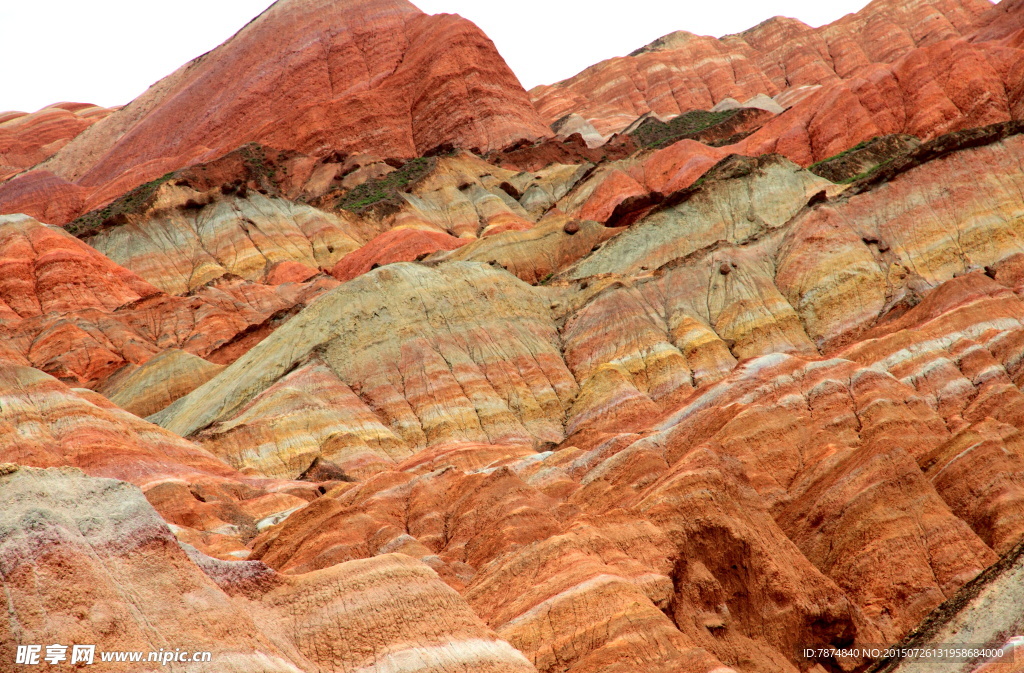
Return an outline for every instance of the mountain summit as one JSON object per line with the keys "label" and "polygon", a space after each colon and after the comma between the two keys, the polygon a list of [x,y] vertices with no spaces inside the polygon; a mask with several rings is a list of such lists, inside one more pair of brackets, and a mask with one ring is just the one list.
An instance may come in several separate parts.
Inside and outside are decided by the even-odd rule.
{"label": "mountain summit", "polygon": [[[61,657],[61,644],[94,643],[98,671],[157,673],[150,656],[209,655],[172,668],[194,673],[919,673],[938,651],[959,650],[941,668],[958,673],[1024,673],[1024,106],[1024,1],[880,0],[822,29],[779,17],[722,40],[680,31],[535,94],[540,116],[486,37],[457,15],[427,16],[403,0],[281,0],[219,48],[181,68],[122,110],[63,102],[32,114],[0,114],[0,182],[0,236],[0,571],[7,616],[0,619],[0,665]],[[105,665],[133,652],[139,667]],[[992,657],[1018,646],[1016,663]]]}
{"label": "mountain summit", "polygon": [[[121,193],[178,168],[215,158],[251,141],[314,155],[330,152],[372,152],[382,156],[413,157],[444,143],[481,150],[499,149],[519,139],[550,135],[516,78],[486,36],[474,24],[456,15],[427,15],[405,0],[279,0],[219,47],[199,57],[157,83],[136,100],[89,129],[22,180],[28,180],[39,196],[68,191],[68,182],[85,207],[100,205]],[[22,195],[25,190],[11,184],[11,191]]]}

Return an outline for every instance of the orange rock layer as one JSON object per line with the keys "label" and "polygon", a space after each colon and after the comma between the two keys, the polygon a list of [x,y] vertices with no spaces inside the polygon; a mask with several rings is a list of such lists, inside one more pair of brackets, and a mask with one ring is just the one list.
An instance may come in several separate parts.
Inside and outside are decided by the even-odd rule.
{"label": "orange rock layer", "polygon": [[[38,168],[47,179],[25,176],[0,190],[0,212],[25,212],[45,219],[51,197],[80,185],[82,202],[77,212],[100,206],[132,188],[176,169],[215,158],[251,141],[310,154],[326,154],[333,151],[371,151],[384,156],[413,157],[443,143],[484,150],[499,149],[519,139],[550,136],[515,77],[485,35],[471,23],[455,15],[426,16],[406,0],[362,0],[342,4],[325,0],[280,0],[221,46],[179,69],[138,98],[77,137]],[[31,180],[31,188],[17,185],[22,180]]]}
{"label": "orange rock layer", "polygon": [[565,81],[533,89],[530,93],[541,115],[552,121],[574,112],[593,122],[602,133],[618,132],[649,111],[661,117],[677,115],[692,109],[709,109],[729,97],[743,102],[761,93],[772,97],[849,79],[866,66],[891,63],[916,48],[967,35],[991,6],[986,0],[943,0],[925,3],[906,3],[893,0],[876,0],[860,11],[816,30],[794,19],[775,17],[747,31],[718,39],[681,32],[671,33],[628,56],[606,60]]}
{"label": "orange rock layer", "polygon": [[[562,119],[556,140],[507,142],[548,135],[485,37],[457,16],[426,17],[402,0],[281,0],[224,46],[161,82],[138,101],[90,126],[42,165],[1,187],[1,198],[65,221],[90,209],[64,231],[21,214],[0,217],[0,542],[7,619],[0,620],[0,660],[30,643],[81,641],[108,649],[209,649],[217,671],[511,673],[862,673],[874,662],[862,657],[804,657],[803,649],[950,640],[968,633],[1002,647],[1024,623],[1019,579],[1024,513],[1024,124],[1020,123],[1020,1],[876,2],[821,30],[780,19],[718,41],[678,33],[546,92],[545,104],[563,105],[574,87],[604,82],[592,114]],[[597,148],[597,133],[639,111],[674,114],[695,99],[732,108],[756,92],[743,141],[721,148],[740,128],[727,122],[655,151],[623,136]],[[801,167],[876,134],[917,133],[842,185]],[[65,115],[52,111],[21,124],[42,139]],[[1013,665],[973,662],[958,672],[1017,673]],[[124,188],[181,168],[135,192]],[[210,112],[187,121],[180,105]]]}
{"label": "orange rock layer", "polygon": [[236,342],[337,284],[333,279],[318,278],[311,283],[270,286],[250,283],[236,279],[206,285],[189,297],[174,297],[161,291],[63,231],[22,216],[0,216],[0,347],[13,361],[30,365],[76,385],[95,385],[126,364],[140,365],[167,348],[178,348],[207,359],[234,348]]}
{"label": "orange rock layer", "polygon": [[0,182],[49,158],[88,127],[111,114],[111,110],[92,105],[72,103],[61,103],[47,107],[32,114],[18,113],[0,113]]}

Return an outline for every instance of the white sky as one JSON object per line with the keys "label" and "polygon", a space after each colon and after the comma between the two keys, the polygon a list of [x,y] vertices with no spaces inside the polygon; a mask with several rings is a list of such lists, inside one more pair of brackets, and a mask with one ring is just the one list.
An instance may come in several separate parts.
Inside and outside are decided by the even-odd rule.
{"label": "white sky", "polygon": [[[108,106],[128,103],[150,85],[193,58],[217,46],[272,3],[267,0],[0,0],[0,43],[6,59],[0,73],[0,110],[32,111],[58,101],[88,102]],[[563,79],[605,58],[626,54],[675,29],[717,36],[742,31],[774,15],[794,16],[815,27],[867,5],[866,0],[617,0],[411,0],[426,13],[457,13],[475,22],[487,33],[526,88]]]}

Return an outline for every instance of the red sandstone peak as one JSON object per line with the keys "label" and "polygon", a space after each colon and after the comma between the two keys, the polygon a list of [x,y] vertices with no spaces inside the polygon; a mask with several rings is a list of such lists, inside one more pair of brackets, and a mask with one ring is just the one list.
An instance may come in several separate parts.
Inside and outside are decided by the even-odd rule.
{"label": "red sandstone peak", "polygon": [[1024,43],[1024,0],[1004,0],[984,15],[978,23],[979,28],[976,34],[971,38],[975,41],[984,41],[1004,39],[1011,45],[1020,46]]}
{"label": "red sandstone peak", "polygon": [[10,112],[0,113],[0,181],[6,180],[23,170],[41,162],[50,157],[85,129],[110,114],[112,110],[88,104],[63,102],[48,106],[34,113]]}
{"label": "red sandstone peak", "polygon": [[[781,16],[721,40],[679,31],[571,80],[566,90],[608,78],[609,88],[584,90],[593,116],[565,115],[550,138],[476,154],[451,147],[495,147],[539,125],[516,81],[478,30],[456,16],[428,17],[403,0],[281,0],[227,42],[80,134],[52,159],[0,187],[0,203],[58,222],[92,210],[64,230],[22,215],[0,216],[0,557],[9,621],[0,620],[0,663],[23,656],[25,643],[96,642],[101,650],[162,646],[213,652],[213,669],[252,673],[384,673],[892,673],[911,660],[800,656],[807,649],[972,642],[992,649],[1016,643],[1024,613],[1024,120],[1024,83],[1023,0],[883,0],[820,30]],[[21,129],[0,155],[68,142],[72,118],[105,112],[64,102],[34,114],[0,113],[0,132]],[[686,96],[717,99],[715,113],[648,113],[598,148],[595,126]],[[1022,673],[1021,664],[957,664],[958,673]],[[184,162],[190,165],[126,193],[125,189]]]}
{"label": "red sandstone peak", "polygon": [[[443,143],[484,150],[499,149],[519,139],[549,135],[518,81],[485,35],[475,25],[455,15],[427,16],[405,0],[280,0],[218,48],[188,63],[58,153],[44,167],[62,180],[102,193],[102,202],[171,170],[215,158],[251,141],[310,154],[367,151],[384,156],[415,157]],[[0,193],[0,204],[9,201]]]}
{"label": "red sandstone peak", "polygon": [[603,133],[618,132],[648,111],[660,116],[674,116],[692,109],[708,109],[730,97],[743,102],[761,93],[773,97],[805,87],[843,81],[870,64],[891,63],[913,49],[969,34],[981,16],[993,8],[988,0],[937,0],[926,2],[906,2],[902,0],[875,0],[863,9],[815,30],[794,19],[778,16],[746,31],[718,39],[680,31],[667,35],[628,56],[606,60],[565,81],[532,89],[530,93],[540,114],[550,122],[572,113],[579,113]]}

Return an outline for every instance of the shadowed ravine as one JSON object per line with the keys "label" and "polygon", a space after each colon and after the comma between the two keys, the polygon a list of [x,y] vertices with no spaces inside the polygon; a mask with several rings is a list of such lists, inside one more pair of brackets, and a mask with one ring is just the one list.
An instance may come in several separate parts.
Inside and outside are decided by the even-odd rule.
{"label": "shadowed ravine", "polygon": [[455,15],[427,16],[404,0],[280,0],[219,48],[186,65],[119,110],[74,103],[0,117],[0,571],[8,613],[0,622],[0,671],[19,670],[28,646],[92,644],[100,651],[209,651],[210,663],[95,662],[95,671],[430,673],[888,673],[892,671],[1024,672],[1024,648],[1012,662],[967,658],[953,665],[821,654],[832,649],[966,645],[1009,648],[1024,641],[1021,565],[1024,519],[1024,4],[1016,0],[875,0],[860,12],[818,29],[782,17],[720,40],[679,31],[565,81],[526,92],[477,26]]}

